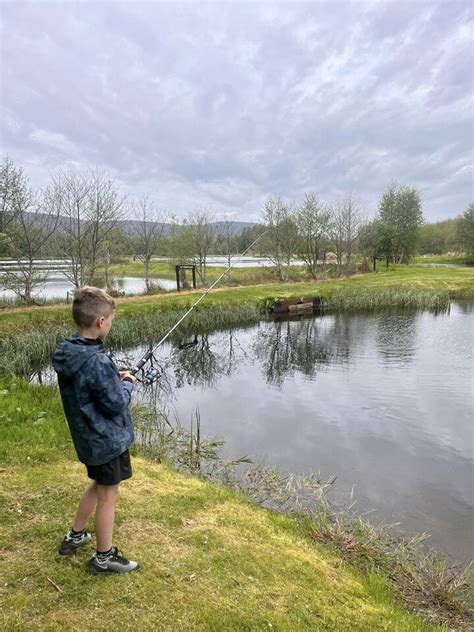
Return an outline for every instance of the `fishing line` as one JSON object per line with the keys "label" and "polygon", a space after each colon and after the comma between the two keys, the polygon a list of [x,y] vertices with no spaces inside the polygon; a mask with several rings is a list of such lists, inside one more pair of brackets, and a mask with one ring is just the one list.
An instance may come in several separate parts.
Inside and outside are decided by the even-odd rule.
{"label": "fishing line", "polygon": [[250,245],[216,280],[185,313],[150,351],[148,351],[130,371],[131,375],[136,375],[139,371],[143,371],[143,380],[147,383],[153,383],[159,376],[159,370],[155,367],[152,366],[146,373],[143,368],[148,361],[152,361],[157,350],[169,337],[185,319],[220,281],[243,257],[268,231],[266,230],[253,241]]}

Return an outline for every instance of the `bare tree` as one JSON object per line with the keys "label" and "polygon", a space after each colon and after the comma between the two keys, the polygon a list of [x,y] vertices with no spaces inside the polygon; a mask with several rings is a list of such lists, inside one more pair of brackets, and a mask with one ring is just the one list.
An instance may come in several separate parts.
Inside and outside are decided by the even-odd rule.
{"label": "bare tree", "polygon": [[[280,280],[285,281],[290,275],[291,260],[298,249],[298,232],[295,220],[295,214],[289,205],[288,207],[279,196],[275,198],[270,198],[265,204],[262,214],[262,219],[267,229],[267,234],[263,241],[263,246],[268,257],[276,267]],[[285,277],[285,266],[286,268],[287,277]]]}
{"label": "bare tree", "polygon": [[[216,241],[217,253],[225,255],[227,259],[227,267],[231,267],[231,262],[232,256],[236,248],[236,232],[234,222],[228,217],[235,216],[235,213],[231,213],[227,214],[227,218],[220,222],[219,227],[216,233]],[[227,274],[227,281],[230,282],[231,278],[231,270]]]}
{"label": "bare tree", "polygon": [[87,243],[89,239],[89,231],[85,222],[89,200],[90,190],[90,181],[87,174],[61,171],[53,176],[53,184],[50,190],[50,196],[61,203],[61,209],[62,221],[56,237],[57,250],[59,254],[67,259],[69,263],[68,269],[64,271],[65,276],[77,288],[84,285],[87,260]]}
{"label": "bare tree", "polygon": [[150,263],[153,255],[157,253],[159,247],[163,240],[164,232],[164,222],[165,218],[163,212],[158,212],[155,205],[147,196],[143,196],[138,201],[134,208],[134,216],[138,218],[134,226],[134,233],[133,237],[134,247],[134,251],[137,258],[143,262],[144,266],[146,290],[149,291],[153,288],[153,284],[150,278]]}
{"label": "bare tree", "polygon": [[332,212],[332,219],[331,240],[335,247],[337,263],[337,268],[338,274],[342,274],[342,266],[344,257],[346,258],[347,266],[349,271],[353,271],[353,264],[352,260],[354,253],[355,244],[363,224],[363,219],[361,215],[359,205],[353,194],[349,193],[343,200],[337,202]]}
{"label": "bare tree", "polygon": [[310,274],[316,279],[318,257],[320,256],[320,251],[325,247],[331,225],[331,212],[323,203],[318,200],[317,196],[311,193],[305,196],[302,206],[297,209],[296,216],[299,238],[299,248],[298,253],[305,263]]}
{"label": "bare tree", "polygon": [[173,227],[171,246],[175,260],[181,262],[185,261],[192,264],[196,265],[199,277],[202,284],[206,284],[207,262],[211,249],[215,246],[216,236],[216,230],[212,214],[205,210],[197,210],[189,213],[187,218],[181,224],[175,221]]}
{"label": "bare tree", "polygon": [[105,263],[109,255],[109,241],[120,220],[128,216],[124,198],[118,195],[113,181],[96,170],[82,173],[60,171],[54,176],[51,194],[56,200],[61,200],[61,213],[63,217],[57,237],[57,246],[59,253],[69,261],[69,268],[65,272],[66,277],[77,287],[93,282],[95,276],[100,265]]}
{"label": "bare tree", "polygon": [[3,279],[4,288],[11,290],[22,300],[29,304],[34,303],[33,294],[36,287],[46,281],[48,270],[44,263],[37,260],[42,256],[43,248],[50,240],[57,228],[60,206],[52,200],[48,192],[44,194],[36,194],[30,187],[26,176],[21,172],[12,190],[12,203],[15,220],[8,228],[8,245],[10,253],[15,262],[15,269],[7,273]]}
{"label": "bare tree", "polygon": [[100,265],[109,254],[107,249],[108,237],[117,226],[118,222],[125,219],[129,213],[125,204],[125,198],[119,195],[115,187],[115,183],[105,175],[96,170],[89,173],[91,185],[89,189],[89,202],[87,206],[86,223],[89,238],[86,243],[87,247],[87,254],[88,282],[92,283]]}
{"label": "bare tree", "polygon": [[336,256],[336,266],[338,275],[342,273],[342,258],[344,254],[345,238],[345,227],[344,212],[341,204],[337,202],[336,206],[331,209],[332,221],[330,236],[331,242],[334,247],[334,249]]}

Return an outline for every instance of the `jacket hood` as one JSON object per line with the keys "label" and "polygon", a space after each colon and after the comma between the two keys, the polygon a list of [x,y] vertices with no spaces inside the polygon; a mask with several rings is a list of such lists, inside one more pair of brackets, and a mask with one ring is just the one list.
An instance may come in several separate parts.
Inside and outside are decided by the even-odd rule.
{"label": "jacket hood", "polygon": [[58,345],[53,355],[53,366],[56,372],[64,377],[71,377],[94,355],[105,351],[103,343],[100,339],[93,340],[84,338],[77,333],[72,335]]}

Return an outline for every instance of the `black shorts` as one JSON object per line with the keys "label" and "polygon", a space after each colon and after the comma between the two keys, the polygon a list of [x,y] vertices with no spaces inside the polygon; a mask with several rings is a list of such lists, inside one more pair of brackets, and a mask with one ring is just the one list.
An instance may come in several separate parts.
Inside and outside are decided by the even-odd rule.
{"label": "black shorts", "polygon": [[128,449],[119,456],[104,464],[91,466],[87,465],[87,471],[88,477],[96,481],[97,484],[102,485],[115,485],[124,480],[131,478],[132,472],[129,450]]}

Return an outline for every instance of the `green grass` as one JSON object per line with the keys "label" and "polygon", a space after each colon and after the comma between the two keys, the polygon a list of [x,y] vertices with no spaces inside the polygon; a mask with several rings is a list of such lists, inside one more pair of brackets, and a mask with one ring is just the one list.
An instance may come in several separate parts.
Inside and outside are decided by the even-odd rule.
{"label": "green grass", "polygon": [[65,455],[73,458],[73,451],[68,427],[65,421],[57,388],[52,386],[34,387],[20,380],[9,380],[0,384],[0,461],[1,465],[12,464],[47,462],[63,459]]}
{"label": "green grass", "polygon": [[[413,290],[433,293],[448,292],[450,299],[463,298],[474,298],[474,268],[428,268],[412,266],[397,266],[387,270],[343,279],[300,283],[266,283],[258,285],[231,288],[219,287],[210,292],[202,304],[202,309],[227,305],[261,305],[269,298],[285,298],[316,295],[322,295],[330,301],[334,296],[346,293],[353,295],[357,292],[367,291],[384,292],[387,298],[387,290],[393,291],[394,298],[400,291]],[[47,331],[62,326],[73,327],[70,315],[70,306],[62,304],[54,306],[21,308],[0,311],[0,339],[4,339],[32,331]],[[202,290],[162,295],[130,297],[117,300],[117,323],[120,318],[132,315],[143,317],[151,313],[187,309],[202,294]],[[350,305],[344,307],[349,310]]]}
{"label": "green grass", "polygon": [[423,263],[427,264],[432,263],[445,263],[461,265],[470,265],[474,264],[474,260],[472,256],[471,257],[463,255],[419,255],[414,259],[415,264],[419,263]]}
{"label": "green grass", "polygon": [[[240,284],[252,284],[270,282],[277,280],[277,275],[276,271],[273,267],[253,266],[241,268],[236,267],[231,270],[230,275],[226,280],[227,284]],[[126,263],[115,264],[110,267],[110,272],[112,276],[128,276],[144,278],[144,265],[140,262],[130,260]],[[162,278],[172,280],[176,280],[175,263],[167,261],[152,261],[150,265],[150,276],[153,278]],[[206,273],[207,283],[210,284],[220,276],[227,268],[227,266],[220,267],[206,267]],[[303,266],[292,266],[291,274],[293,278],[297,279],[306,276]],[[191,275],[188,270],[187,277],[191,281]],[[198,275],[196,280],[200,281]]]}
{"label": "green grass", "polygon": [[65,530],[69,527],[78,498],[87,483],[84,467],[74,460],[62,415],[58,395],[53,389],[29,385],[19,381],[1,382],[3,408],[10,418],[1,422],[0,522],[0,597],[2,602],[0,628],[6,630],[173,630],[335,630],[389,630],[412,631],[447,630],[409,614],[395,598],[388,578],[372,569],[362,574],[336,554],[311,540],[299,523],[289,517],[258,508],[242,495],[140,458],[134,458],[134,478],[124,483],[116,519],[115,541],[129,554],[143,562],[142,572],[129,576],[96,578],[84,572],[91,549],[79,551],[73,558],[58,558],[54,552]]}

